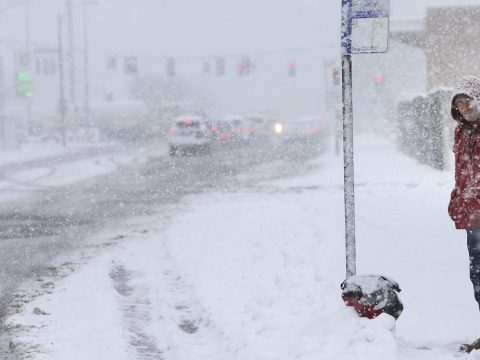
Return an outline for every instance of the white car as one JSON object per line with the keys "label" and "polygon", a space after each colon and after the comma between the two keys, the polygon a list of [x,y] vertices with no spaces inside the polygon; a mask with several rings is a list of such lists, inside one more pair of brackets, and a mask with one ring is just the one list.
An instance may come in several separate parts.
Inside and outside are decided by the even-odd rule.
{"label": "white car", "polygon": [[302,141],[320,141],[326,130],[324,122],[320,119],[315,117],[305,117],[283,122],[278,122],[274,124],[274,132],[284,140],[289,141],[293,141],[297,140]]}
{"label": "white car", "polygon": [[168,129],[167,138],[170,156],[174,156],[178,153],[184,154],[187,153],[191,154],[200,151],[206,151],[210,150],[212,139],[212,132],[208,121],[203,117],[195,115],[196,116],[190,116],[186,115],[175,118],[173,125]]}
{"label": "white car", "polygon": [[246,118],[249,125],[251,137],[252,137],[258,140],[270,140],[272,133],[272,129],[275,123],[274,119],[266,115],[260,114],[247,114]]}

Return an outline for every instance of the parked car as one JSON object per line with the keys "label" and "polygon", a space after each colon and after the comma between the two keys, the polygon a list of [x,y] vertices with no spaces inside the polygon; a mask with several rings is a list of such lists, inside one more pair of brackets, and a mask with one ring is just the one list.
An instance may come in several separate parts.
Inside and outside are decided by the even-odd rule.
{"label": "parked car", "polygon": [[206,151],[210,150],[212,141],[212,131],[209,123],[207,119],[198,115],[192,116],[185,115],[175,118],[173,125],[168,129],[167,137],[170,155],[174,156],[179,153],[183,154],[188,153],[194,153],[200,151]]}

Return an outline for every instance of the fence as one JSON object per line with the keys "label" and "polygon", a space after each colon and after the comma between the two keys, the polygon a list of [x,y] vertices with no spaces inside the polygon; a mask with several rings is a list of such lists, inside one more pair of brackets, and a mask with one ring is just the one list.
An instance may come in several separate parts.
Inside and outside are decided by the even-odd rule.
{"label": "fence", "polygon": [[437,169],[443,169],[451,167],[452,163],[453,132],[455,124],[451,117],[450,113],[451,89],[438,89],[425,94],[419,95],[407,100],[403,100],[398,103],[396,109],[397,133],[398,133],[397,142],[399,149],[406,154],[416,159],[420,162],[431,166]]}

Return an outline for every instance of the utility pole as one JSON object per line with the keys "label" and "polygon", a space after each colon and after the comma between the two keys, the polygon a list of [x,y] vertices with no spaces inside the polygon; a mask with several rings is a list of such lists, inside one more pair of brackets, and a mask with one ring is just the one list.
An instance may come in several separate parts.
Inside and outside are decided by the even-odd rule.
{"label": "utility pole", "polygon": [[30,48],[31,43],[30,38],[30,0],[25,0],[25,42],[26,40],[25,46],[28,51]]}
{"label": "utility pole", "polygon": [[76,103],[75,80],[75,70],[74,47],[74,35],[73,12],[73,0],[67,0],[67,7],[68,27],[68,31],[69,49],[68,53],[69,65],[69,72],[70,82],[69,84],[71,109],[72,123],[75,123],[76,109]]}
{"label": "utility pole", "polygon": [[85,125],[89,125],[90,107],[90,94],[89,73],[89,62],[88,33],[87,29],[88,25],[87,16],[87,11],[88,3],[86,0],[83,4],[84,8],[83,20],[84,54],[84,119]]}
{"label": "utility pole", "polygon": [[60,117],[59,125],[62,137],[62,144],[65,148],[66,144],[66,104],[64,84],[64,63],[63,52],[62,29],[62,25],[63,19],[62,15],[58,15],[58,57],[59,69],[58,67],[59,75],[59,93],[58,110]]}
{"label": "utility pole", "polygon": [[6,130],[5,111],[5,97],[4,74],[4,64],[3,57],[0,57],[0,115],[1,139],[2,145],[1,145],[3,150],[6,150],[7,146],[6,142],[7,138]]}
{"label": "utility pole", "polygon": [[[30,0],[25,0],[25,51],[27,55],[28,59],[28,71],[31,72],[32,65],[31,67],[32,60],[31,51],[30,28]],[[33,133],[32,112],[32,101],[31,97],[26,97],[27,107],[27,123],[28,133],[31,134]]]}

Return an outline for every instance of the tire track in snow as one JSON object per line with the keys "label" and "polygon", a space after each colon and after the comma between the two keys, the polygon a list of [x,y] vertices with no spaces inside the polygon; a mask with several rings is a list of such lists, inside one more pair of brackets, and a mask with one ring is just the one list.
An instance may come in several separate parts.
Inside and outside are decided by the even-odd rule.
{"label": "tire track in snow", "polygon": [[130,285],[130,280],[135,274],[126,270],[123,265],[114,265],[109,274],[114,287],[118,294],[122,296],[122,309],[127,325],[129,333],[129,344],[136,352],[139,359],[164,359],[162,355],[163,351],[156,344],[155,339],[144,330],[145,323],[151,321],[150,310],[151,303],[148,298],[148,289],[136,287],[136,289]]}
{"label": "tire track in snow", "polygon": [[157,277],[157,283],[153,286],[139,269],[133,270],[123,263],[115,262],[112,266],[109,274],[114,288],[119,295],[121,307],[129,335],[129,344],[136,353],[139,359],[178,359],[185,358],[232,359],[236,356],[228,352],[224,346],[220,331],[213,326],[195,295],[194,291],[178,273],[175,268],[175,262],[170,256],[163,243],[160,252],[157,256],[160,269]]}

